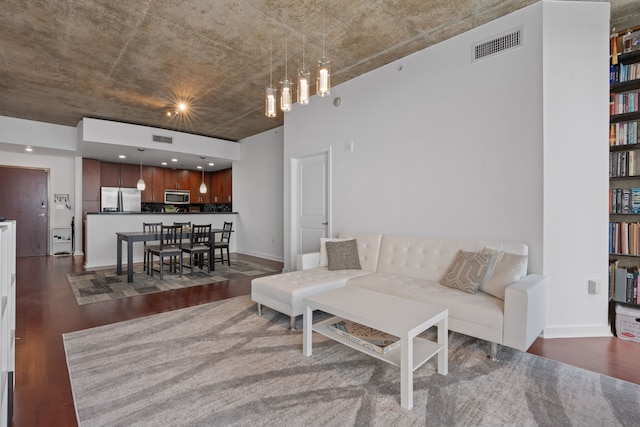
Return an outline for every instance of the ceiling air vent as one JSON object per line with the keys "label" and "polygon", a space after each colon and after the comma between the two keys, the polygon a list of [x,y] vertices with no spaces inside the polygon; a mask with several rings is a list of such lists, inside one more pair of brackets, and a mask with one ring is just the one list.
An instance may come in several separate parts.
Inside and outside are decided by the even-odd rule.
{"label": "ceiling air vent", "polygon": [[173,142],[173,138],[169,136],[153,135],[152,134],[152,138],[153,142],[159,142],[163,143],[172,144]]}
{"label": "ceiling air vent", "polygon": [[510,32],[487,41],[472,46],[473,61],[477,61],[496,54],[502,52],[516,48],[522,45],[522,28]]}

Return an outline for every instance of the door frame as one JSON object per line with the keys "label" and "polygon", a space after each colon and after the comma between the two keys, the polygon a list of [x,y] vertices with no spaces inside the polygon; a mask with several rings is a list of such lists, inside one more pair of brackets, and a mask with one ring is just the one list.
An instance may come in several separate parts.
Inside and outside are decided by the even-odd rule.
{"label": "door frame", "polygon": [[327,175],[326,180],[327,192],[326,190],[327,198],[326,202],[327,210],[327,237],[333,236],[332,229],[332,153],[331,146],[321,148],[295,153],[290,156],[290,173],[291,175],[289,193],[290,192],[290,220],[289,245],[290,249],[289,254],[290,270],[295,270],[296,266],[296,258],[299,251],[299,207],[298,192],[299,184],[299,171],[301,160],[320,155],[325,155],[327,160]]}

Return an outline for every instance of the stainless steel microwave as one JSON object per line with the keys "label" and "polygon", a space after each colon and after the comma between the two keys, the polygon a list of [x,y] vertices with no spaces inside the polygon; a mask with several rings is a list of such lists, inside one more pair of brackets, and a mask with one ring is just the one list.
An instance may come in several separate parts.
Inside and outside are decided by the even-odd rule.
{"label": "stainless steel microwave", "polygon": [[190,204],[190,191],[169,190],[165,190],[164,195],[164,204]]}

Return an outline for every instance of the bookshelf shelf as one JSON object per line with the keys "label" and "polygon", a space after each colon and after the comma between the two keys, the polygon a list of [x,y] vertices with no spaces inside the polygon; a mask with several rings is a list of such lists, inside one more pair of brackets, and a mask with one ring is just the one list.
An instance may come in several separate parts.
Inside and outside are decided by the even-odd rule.
{"label": "bookshelf shelf", "polygon": [[[610,72],[610,133],[609,137],[610,171],[609,258],[610,262],[609,285],[609,316],[613,333],[616,334],[616,307],[620,305],[640,307],[640,150],[640,109],[638,105],[640,94],[640,50],[611,56],[612,60],[617,58],[617,63],[611,63]],[[612,52],[623,52],[622,40],[627,31],[611,35]]]}

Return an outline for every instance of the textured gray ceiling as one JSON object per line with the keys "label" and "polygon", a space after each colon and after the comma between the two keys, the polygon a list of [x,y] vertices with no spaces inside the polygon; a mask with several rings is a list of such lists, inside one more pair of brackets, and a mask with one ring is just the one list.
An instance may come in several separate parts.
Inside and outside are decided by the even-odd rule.
{"label": "textured gray ceiling", "polygon": [[[305,38],[305,60],[307,67],[313,70],[322,53],[322,18],[324,5],[326,55],[332,62],[332,84],[335,85],[533,3],[535,0],[288,0],[47,0],[1,0],[0,5],[0,115],[72,126],[76,126],[83,117],[94,117],[165,128],[233,140],[237,140],[282,125],[282,112],[275,120],[264,117],[264,87],[269,84],[270,40],[273,44],[273,79],[276,84],[285,73],[285,37],[287,42],[289,76],[293,78],[302,61],[302,34]],[[614,0],[612,4],[612,24],[620,29],[640,24],[640,1]],[[182,98],[190,104],[189,114],[169,117],[165,114]]]}

